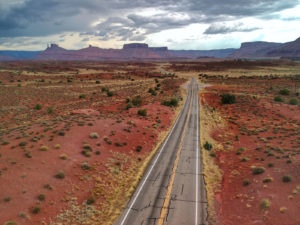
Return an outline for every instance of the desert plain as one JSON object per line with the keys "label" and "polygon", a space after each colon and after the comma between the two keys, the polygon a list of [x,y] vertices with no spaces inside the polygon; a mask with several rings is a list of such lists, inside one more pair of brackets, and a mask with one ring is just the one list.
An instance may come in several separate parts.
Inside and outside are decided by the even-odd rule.
{"label": "desert plain", "polygon": [[200,114],[200,142],[208,202],[209,224],[232,225],[268,224],[293,225],[300,224],[298,215],[300,202],[300,63],[286,60],[262,60],[258,61],[236,60],[190,61],[152,62],[129,62],[23,61],[1,62],[0,68],[0,224],[20,224],[24,225],[41,224],[57,225],[66,224],[113,224],[133,192],[149,163],[172,126],[185,100],[185,85],[193,77],[197,79],[199,84]]}

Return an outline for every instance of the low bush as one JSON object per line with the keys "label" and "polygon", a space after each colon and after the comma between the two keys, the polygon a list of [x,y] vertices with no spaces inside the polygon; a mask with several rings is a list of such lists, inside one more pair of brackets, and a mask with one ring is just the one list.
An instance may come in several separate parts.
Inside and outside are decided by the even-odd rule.
{"label": "low bush", "polygon": [[279,96],[275,96],[274,99],[275,102],[283,102],[283,99]]}
{"label": "low bush", "polygon": [[31,211],[33,214],[38,214],[41,210],[42,209],[38,206],[34,206]]}
{"label": "low bush", "polygon": [[42,109],[42,105],[40,104],[36,104],[34,108],[37,110],[41,110]]}
{"label": "low bush", "polygon": [[3,225],[17,225],[17,223],[13,221],[6,221],[6,223],[5,221]]}
{"label": "low bush", "polygon": [[234,104],[236,101],[236,99],[234,95],[230,94],[222,94],[221,97],[221,103],[224,104]]}
{"label": "low bush", "polygon": [[92,167],[87,163],[89,162],[83,162],[81,165],[81,169],[84,170],[90,170]]}
{"label": "low bush", "polygon": [[37,197],[39,201],[44,201],[46,197],[45,196],[44,194],[39,194],[38,197]]}
{"label": "low bush", "polygon": [[162,102],[162,105],[169,106],[170,107],[174,107],[178,106],[178,101],[179,103],[178,99],[174,98],[170,99],[172,100],[166,100]]}
{"label": "low bush", "polygon": [[136,151],[139,152],[141,152],[142,148],[143,147],[139,145],[139,146],[136,147]]}
{"label": "low bush", "polygon": [[205,150],[209,150],[208,151],[212,150],[213,147],[212,144],[211,144],[207,141],[206,141],[203,146]]}
{"label": "low bush", "polygon": [[60,155],[59,158],[63,160],[66,160],[68,157],[68,155],[64,153]]}
{"label": "low bush", "polygon": [[292,181],[292,177],[289,175],[285,175],[282,177],[282,181],[286,183],[291,182]]}
{"label": "low bush", "polygon": [[47,109],[47,113],[50,114],[52,114],[54,110],[53,109],[52,107],[48,107]]}
{"label": "low bush", "polygon": [[294,98],[292,99],[290,99],[289,104],[292,105],[297,105],[298,104],[298,100]]}
{"label": "low bush", "polygon": [[265,168],[263,167],[253,167],[252,170],[253,175],[257,175],[261,174],[265,172]]}
{"label": "low bush", "polygon": [[60,179],[64,179],[65,177],[65,175],[63,171],[59,171],[59,172],[55,174],[55,178]]}
{"label": "low bush", "polygon": [[93,204],[94,202],[95,204],[95,198],[91,196],[92,197],[90,197],[86,200],[86,204],[89,205]]}
{"label": "low bush", "polygon": [[261,200],[260,205],[260,209],[265,210],[269,209],[271,205],[271,201],[269,199],[265,198]]}
{"label": "low bush", "polygon": [[141,106],[142,104],[142,100],[141,96],[137,96],[133,98],[132,101],[131,100],[133,106]]}
{"label": "low bush", "polygon": [[262,182],[265,183],[269,183],[273,181],[273,178],[269,177],[265,178],[264,178]]}
{"label": "low bush", "polygon": [[147,109],[142,109],[138,110],[138,113],[137,114],[141,116],[147,116]]}
{"label": "low bush", "polygon": [[107,90],[107,95],[108,97],[112,97],[114,94],[114,92]]}
{"label": "low bush", "polygon": [[90,133],[89,137],[93,139],[95,139],[99,138],[99,134],[97,132],[94,132]]}
{"label": "low bush", "polygon": [[279,92],[279,94],[284,95],[289,95],[290,93],[289,89],[284,88],[286,89],[281,89]]}
{"label": "low bush", "polygon": [[243,186],[247,186],[251,184],[250,180],[248,179],[244,179],[243,182]]}
{"label": "low bush", "polygon": [[40,147],[40,151],[48,151],[49,148],[46,146],[44,145]]}

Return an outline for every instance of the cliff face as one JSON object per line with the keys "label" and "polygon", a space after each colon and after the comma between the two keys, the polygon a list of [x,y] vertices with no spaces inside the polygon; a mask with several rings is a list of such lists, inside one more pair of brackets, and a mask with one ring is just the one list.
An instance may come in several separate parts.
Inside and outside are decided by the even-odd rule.
{"label": "cliff face", "polygon": [[240,49],[239,49],[231,55],[231,57],[236,58],[252,58],[265,57],[268,52],[273,49],[281,45],[281,43],[263,42],[244,42],[246,43],[242,43]]}
{"label": "cliff face", "polygon": [[300,38],[299,38],[294,41],[285,43],[260,42],[250,42],[242,43],[240,48],[231,55],[232,58],[266,58],[270,57],[281,58],[299,58],[300,56]]}
{"label": "cliff face", "polygon": [[283,44],[277,48],[272,50],[267,53],[267,56],[274,57],[285,57],[296,58],[300,57],[300,38],[299,38],[294,41]]}

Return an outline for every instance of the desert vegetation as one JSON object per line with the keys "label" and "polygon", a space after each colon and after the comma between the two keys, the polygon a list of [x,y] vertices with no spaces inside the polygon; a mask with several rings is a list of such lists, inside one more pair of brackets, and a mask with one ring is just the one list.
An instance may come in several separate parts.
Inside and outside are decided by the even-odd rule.
{"label": "desert vegetation", "polygon": [[[202,134],[204,162],[205,178],[212,190],[208,188],[211,204],[210,214],[212,223],[219,224],[251,224],[253,220],[263,224],[279,224],[283,222],[287,224],[296,224],[300,222],[296,215],[300,197],[296,188],[299,184],[300,154],[299,135],[300,117],[299,94],[300,82],[299,78],[300,68],[299,63],[290,61],[248,62],[236,62],[232,63],[228,62],[210,62],[211,67],[202,68],[199,80],[207,85],[200,95],[202,108],[201,115],[207,121],[202,123]],[[189,64],[173,65],[179,70],[200,68],[201,64]],[[208,143],[213,144],[214,157],[210,157]]]}
{"label": "desert vegetation", "polygon": [[[0,224],[20,224],[24,225],[41,224],[77,224],[111,224],[114,220],[132,193],[145,167],[153,154],[153,150],[161,141],[162,135],[169,129],[182,101],[183,93],[180,86],[187,80],[161,71],[165,64],[130,62],[99,63],[93,62],[8,62],[0,64],[0,116],[0,177],[8,182],[5,186],[1,185]],[[171,101],[171,107],[162,104],[166,99]]]}

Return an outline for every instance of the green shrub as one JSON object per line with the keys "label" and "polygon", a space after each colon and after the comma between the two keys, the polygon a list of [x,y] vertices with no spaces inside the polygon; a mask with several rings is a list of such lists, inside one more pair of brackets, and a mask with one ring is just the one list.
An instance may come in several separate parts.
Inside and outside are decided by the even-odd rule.
{"label": "green shrub", "polygon": [[93,204],[94,202],[95,204],[95,198],[91,196],[92,197],[90,197],[86,200],[86,204],[89,205]]}
{"label": "green shrub", "polygon": [[250,180],[248,179],[244,179],[243,182],[243,186],[247,186],[251,184]]}
{"label": "green shrub", "polygon": [[27,145],[27,142],[20,142],[19,145],[21,147],[23,147]]}
{"label": "green shrub", "polygon": [[47,113],[50,114],[52,114],[54,110],[53,109],[52,107],[48,107],[47,109]]}
{"label": "green shrub", "polygon": [[138,110],[138,115],[143,116],[147,116],[147,109],[142,109]]}
{"label": "green shrub", "polygon": [[298,104],[298,100],[293,98],[294,99],[290,99],[289,104],[292,105],[297,105]]}
{"label": "green shrub", "polygon": [[139,152],[141,152],[142,148],[143,147],[139,145],[139,146],[136,147],[136,151]]}
{"label": "green shrub", "polygon": [[6,223],[5,221],[3,225],[17,225],[17,223],[13,221],[6,221]]}
{"label": "green shrub", "polygon": [[95,81],[96,84],[100,84],[101,82],[98,80]]}
{"label": "green shrub", "polygon": [[132,103],[130,102],[129,102],[126,107],[127,110],[133,107]]}
{"label": "green shrub", "polygon": [[37,200],[44,201],[45,199],[45,195],[43,194],[39,194],[37,198],[39,199]]}
{"label": "green shrub", "polygon": [[253,175],[256,175],[261,174],[265,172],[265,168],[263,167],[253,167],[252,170]]}
{"label": "green shrub", "polygon": [[269,177],[265,178],[264,178],[262,182],[265,183],[269,183],[273,181],[273,178]]}
{"label": "green shrub", "polygon": [[56,175],[55,173],[55,178],[60,179],[64,179],[65,177],[65,175],[63,171],[59,171]]}
{"label": "green shrub", "polygon": [[86,97],[86,95],[84,94],[80,94],[79,97],[79,99],[85,99]]}
{"label": "green shrub", "polygon": [[4,198],[5,203],[6,202],[10,202],[11,201],[11,197],[8,196]]}
{"label": "green shrub", "polygon": [[292,181],[292,177],[289,175],[285,175],[282,177],[282,181],[286,183],[291,182]]}
{"label": "green shrub", "polygon": [[31,211],[33,214],[38,214],[41,210],[42,209],[38,206],[34,206]]}
{"label": "green shrub", "polygon": [[43,187],[48,190],[53,190],[53,187],[49,184],[45,184]]}
{"label": "green shrub", "polygon": [[234,95],[230,94],[222,94],[221,97],[221,103],[224,104],[232,104],[236,102],[236,99]]}
{"label": "green shrub", "polygon": [[207,141],[206,141],[203,146],[205,150],[209,150],[208,151],[212,150],[213,147],[212,144],[211,144]]}
{"label": "green shrub", "polygon": [[283,102],[283,99],[279,96],[275,96],[274,99],[274,101],[279,102]]}
{"label": "green shrub", "polygon": [[289,90],[285,88],[286,89],[281,89],[279,92],[279,94],[284,95],[289,95],[290,93],[290,91]]}
{"label": "green shrub", "polygon": [[265,198],[261,200],[260,205],[260,209],[265,210],[269,209],[271,205],[271,201],[269,199]]}
{"label": "green shrub", "polygon": [[142,100],[141,96],[137,96],[133,98],[132,101],[131,101],[134,106],[141,106],[142,102]]}
{"label": "green shrub", "polygon": [[163,105],[171,107],[175,107],[178,106],[178,99],[174,98],[170,99],[172,100],[166,100],[162,102],[162,106]]}
{"label": "green shrub", "polygon": [[95,139],[99,138],[99,134],[96,132],[91,132],[89,136],[91,139]]}
{"label": "green shrub", "polygon": [[58,134],[60,136],[65,136],[65,132],[63,131],[59,131]]}
{"label": "green shrub", "polygon": [[37,110],[41,110],[42,109],[42,105],[40,104],[36,104],[34,108]]}
{"label": "green shrub", "polygon": [[114,94],[114,92],[107,90],[107,95],[108,97],[112,97]]}
{"label": "green shrub", "polygon": [[92,167],[87,163],[89,162],[83,162],[81,165],[81,169],[84,170],[90,170]]}

